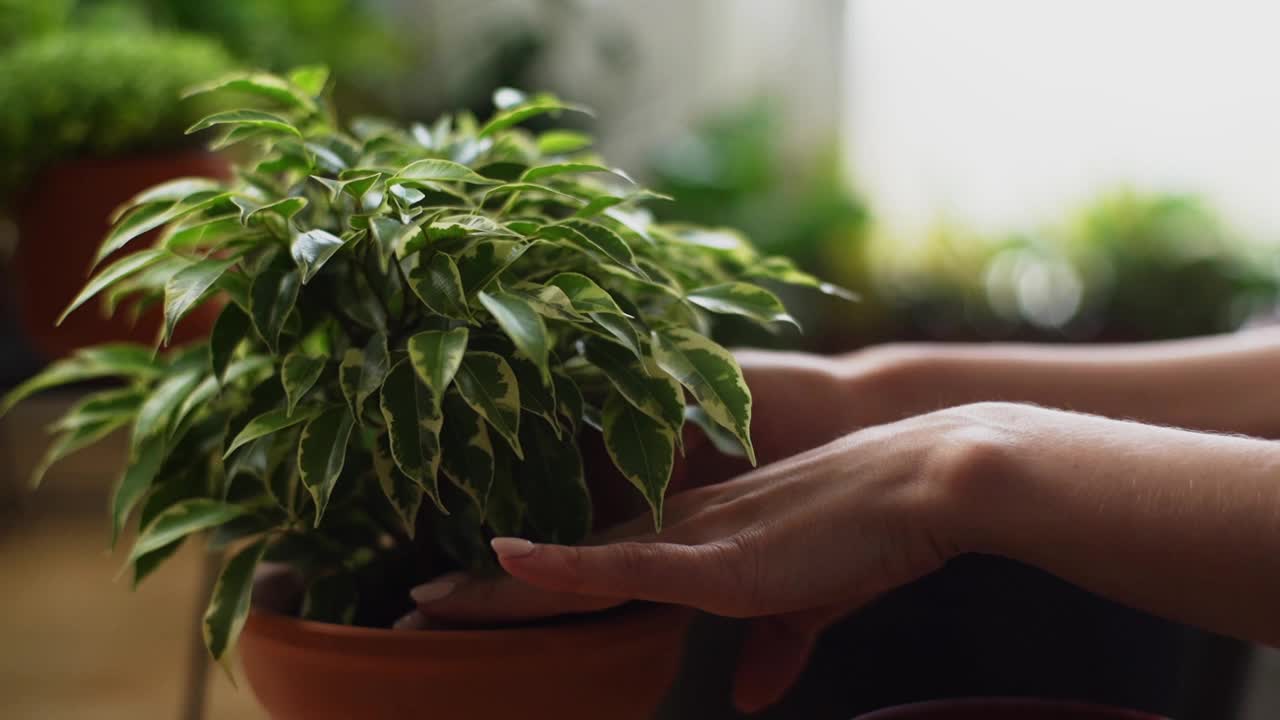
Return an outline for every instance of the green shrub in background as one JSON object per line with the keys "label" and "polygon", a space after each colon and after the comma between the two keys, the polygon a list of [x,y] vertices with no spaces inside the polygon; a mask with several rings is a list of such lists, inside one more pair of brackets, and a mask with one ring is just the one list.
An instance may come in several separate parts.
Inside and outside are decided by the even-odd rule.
{"label": "green shrub in background", "polygon": [[183,132],[201,113],[199,107],[180,99],[183,89],[221,74],[234,67],[232,59],[215,41],[195,36],[161,33],[132,33],[86,30],[56,33],[25,43],[0,56],[0,158],[0,197],[7,196],[49,165],[65,159],[84,156],[110,156],[130,152],[155,151],[189,143]]}
{"label": "green shrub in background", "polygon": [[74,0],[0,0],[0,52],[4,52],[12,46],[47,34],[64,26],[74,4]]}
{"label": "green shrub in background", "polygon": [[[659,218],[684,218],[705,225],[743,228],[763,251],[791,258],[798,266],[851,288],[867,285],[861,259],[863,243],[870,220],[868,209],[842,178],[835,149],[815,151],[810,162],[788,156],[781,144],[783,120],[779,107],[765,97],[714,117],[661,149],[650,169],[656,189],[676,199],[653,207]],[[827,350],[850,341],[841,336],[864,334],[877,311],[874,303],[849,304],[833,298],[811,294],[795,295],[780,287],[788,306],[808,331],[802,336],[791,334],[768,336],[737,322],[724,323],[719,337],[728,343]]]}
{"label": "green shrub in background", "polygon": [[893,338],[969,340],[983,339],[1136,341],[1183,337],[1229,331],[1273,305],[1278,287],[1272,250],[1253,243],[1232,232],[1205,200],[1190,195],[1123,190],[1105,193],[1061,222],[1034,232],[991,237],[951,224],[938,224],[922,239],[877,236],[871,244],[868,262],[876,268],[874,292],[881,296],[893,317]]}

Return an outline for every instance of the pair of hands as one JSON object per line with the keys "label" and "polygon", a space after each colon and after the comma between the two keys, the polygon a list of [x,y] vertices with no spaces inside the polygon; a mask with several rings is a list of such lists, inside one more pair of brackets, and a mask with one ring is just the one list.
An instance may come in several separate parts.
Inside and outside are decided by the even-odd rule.
{"label": "pair of hands", "polygon": [[936,569],[955,551],[929,516],[938,506],[937,483],[968,456],[963,438],[983,422],[960,410],[931,413],[886,425],[873,425],[906,413],[901,406],[883,401],[881,374],[854,358],[830,359],[804,355],[752,352],[738,357],[754,395],[754,436],[763,466],[748,472],[707,445],[690,442],[687,475],[701,485],[672,494],[666,502],[666,527],[655,535],[647,515],[602,533],[593,545],[577,547],[537,545],[513,538],[497,538],[492,546],[510,576],[486,581],[457,573],[438,578],[412,591],[418,609],[396,624],[401,629],[428,627],[434,622],[490,623],[600,610],[634,599],[680,604],[727,616],[752,618],[736,674],[735,703],[744,710],[760,709],[779,699],[804,668],[816,638],[829,624],[884,592]]}

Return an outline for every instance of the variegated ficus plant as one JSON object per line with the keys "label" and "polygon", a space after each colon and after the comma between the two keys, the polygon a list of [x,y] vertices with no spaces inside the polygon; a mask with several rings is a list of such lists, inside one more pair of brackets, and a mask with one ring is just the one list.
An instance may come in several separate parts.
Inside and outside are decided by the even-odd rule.
{"label": "variegated ficus plant", "polygon": [[[356,592],[362,571],[384,580],[401,573],[403,587],[450,568],[482,568],[492,561],[484,543],[496,533],[574,544],[590,531],[592,507],[578,443],[589,433],[602,433],[608,455],[662,524],[663,498],[687,420],[751,457],[751,396],[733,356],[706,336],[711,315],[729,313],[770,325],[793,322],[775,295],[757,282],[777,281],[838,293],[780,258],[761,257],[734,231],[652,223],[641,203],[659,198],[589,152],[590,138],[564,129],[533,133],[517,126],[534,117],[582,110],[551,97],[501,89],[486,123],[462,114],[407,128],[369,119],[338,127],[322,69],[301,69],[286,77],[245,73],[197,90],[237,102],[191,128],[219,133],[214,147],[240,145],[235,180],[180,179],[143,191],[119,210],[97,256],[103,265],[66,312],[100,295],[109,309],[163,304],[162,348],[182,318],[204,302],[223,304],[208,341],[171,350],[115,345],[82,350],[15,389],[0,406],[0,414],[32,392],[88,379],[117,378],[121,382],[87,396],[53,427],[57,434],[43,467],[121,427],[130,429],[129,457],[110,508],[113,539],[135,515],[139,528],[129,561],[136,583],[197,532],[229,554],[205,617],[205,639],[215,658],[227,653],[246,618],[254,569],[264,558],[292,564],[307,581],[302,616],[349,624],[371,599]],[[133,240],[160,227],[152,247],[118,256]]]}

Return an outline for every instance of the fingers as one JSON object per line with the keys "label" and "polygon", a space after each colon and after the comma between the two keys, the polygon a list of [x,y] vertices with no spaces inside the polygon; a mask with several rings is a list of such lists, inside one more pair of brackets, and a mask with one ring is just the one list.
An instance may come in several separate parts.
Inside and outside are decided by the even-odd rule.
{"label": "fingers", "polygon": [[571,547],[554,545],[536,545],[520,538],[497,538],[491,542],[500,562],[511,575],[533,585],[557,592],[611,598],[618,600],[636,599],[692,606],[719,614],[734,616],[749,614],[753,609],[749,600],[755,593],[742,586],[741,560],[731,544],[686,545],[669,542],[622,542],[608,545]]}
{"label": "fingers", "polygon": [[444,621],[451,624],[492,624],[498,622],[523,621],[568,614],[597,611],[618,605],[620,601],[614,599],[557,592],[530,585],[512,577],[490,578],[477,578],[461,573],[449,573],[413,589],[410,594],[418,608],[417,612],[429,622],[433,620]]}

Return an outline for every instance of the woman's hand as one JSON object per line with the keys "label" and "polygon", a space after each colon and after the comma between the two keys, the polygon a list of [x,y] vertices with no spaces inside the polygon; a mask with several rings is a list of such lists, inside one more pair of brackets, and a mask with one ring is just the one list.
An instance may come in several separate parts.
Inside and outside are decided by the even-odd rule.
{"label": "woman's hand", "polygon": [[454,574],[414,590],[419,616],[472,622],[594,610],[637,599],[688,605],[721,615],[754,618],[739,665],[734,699],[744,709],[759,709],[780,697],[804,667],[817,634],[831,622],[883,592],[938,568],[956,549],[938,518],[945,489],[975,472],[1002,440],[1002,426],[979,411],[948,411],[852,433],[820,447],[719,484],[694,489],[668,498],[666,529],[654,535],[645,516],[608,534],[608,545],[577,547],[538,545],[515,539],[495,539],[494,550],[514,580],[480,581]]}

